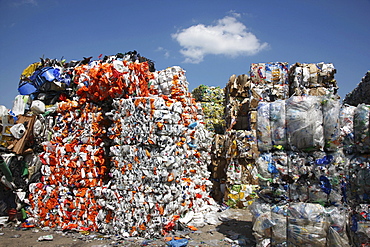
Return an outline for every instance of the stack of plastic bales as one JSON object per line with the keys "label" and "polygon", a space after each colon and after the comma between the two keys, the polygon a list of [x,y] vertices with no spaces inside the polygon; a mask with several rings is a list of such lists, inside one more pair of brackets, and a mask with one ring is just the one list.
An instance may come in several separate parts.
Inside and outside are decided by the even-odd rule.
{"label": "stack of plastic bales", "polygon": [[[225,136],[226,155],[227,161],[226,171],[228,192],[225,196],[228,205],[235,206],[247,206],[248,204],[245,199],[246,194],[248,200],[255,197],[254,191],[258,188],[257,183],[257,172],[254,161],[258,158],[259,152],[257,145],[257,107],[260,101],[270,102],[279,99],[285,99],[289,97],[288,76],[288,63],[275,62],[277,63],[251,63],[249,75],[243,74],[238,76],[234,75],[231,76],[225,90],[226,103],[225,114],[227,129]],[[243,191],[239,189],[244,187],[249,188]],[[248,195],[254,195],[249,198]]]}
{"label": "stack of plastic bales", "polygon": [[40,182],[30,184],[30,214],[38,225],[52,227],[60,227],[63,229],[81,229],[98,230],[96,219],[99,210],[94,193],[103,186],[103,180],[107,173],[107,160],[105,156],[104,143],[105,128],[103,124],[104,116],[100,107],[92,103],[87,103],[83,105],[79,105],[77,101],[58,102],[56,122],[52,130],[51,140],[43,143],[44,147],[44,151],[40,156],[41,160],[43,164],[41,168],[42,177]]}
{"label": "stack of plastic bales", "polygon": [[[215,204],[209,194],[211,184],[207,167],[210,162],[211,137],[204,126],[202,109],[197,107],[189,92],[184,70],[179,67],[171,67],[161,71],[152,71],[149,61],[140,62],[132,57],[136,54],[118,54],[114,56],[107,56],[102,60],[85,59],[84,63],[77,63],[71,71],[71,92],[67,95],[59,95],[54,114],[55,121],[46,117],[42,122],[48,124],[50,133],[40,131],[39,137],[43,147],[41,155],[41,181],[30,184],[29,207],[29,218],[26,223],[65,229],[90,230],[125,236],[139,236],[152,237],[167,233],[176,227],[178,221],[188,225],[200,226],[206,223],[205,215],[215,210]],[[30,94],[39,98],[40,93],[37,88]]]}
{"label": "stack of plastic bales", "polygon": [[[335,205],[335,210],[340,210],[340,218],[347,218],[348,208],[343,204],[344,200],[342,190],[346,180],[346,168],[348,164],[348,159],[342,151],[340,143],[340,105],[338,100],[327,97],[309,96],[293,96],[287,100],[271,102],[260,102],[258,110],[258,146],[261,152],[260,156],[256,162],[259,174],[261,189],[259,193],[260,200],[256,201],[254,207],[262,202],[269,204],[271,210],[267,214],[272,223],[264,229],[267,236],[260,231],[254,232],[260,246],[266,246],[266,243],[279,244],[290,244],[297,245],[310,244],[314,246],[324,246],[328,243],[341,243],[343,247],[349,243],[345,228],[345,220],[340,226],[334,225],[325,216]],[[308,211],[305,217],[296,215],[291,212],[292,207],[297,207],[296,211],[314,208],[321,217],[314,220]],[[286,231],[283,238],[279,235],[281,230],[273,226],[281,221],[281,217],[286,218]],[[275,211],[274,205],[280,205],[286,207],[279,216],[274,215]],[[255,217],[255,225],[257,229],[262,219],[258,213]],[[316,236],[318,232],[317,227],[321,230],[320,236]],[[317,242],[311,242],[314,235]],[[277,118],[276,111],[281,113]],[[319,226],[314,224],[324,224]],[[300,236],[296,236],[299,232]]]}
{"label": "stack of plastic bales", "polygon": [[[325,246],[332,244],[343,246],[349,246],[349,242],[346,232],[346,221],[348,214],[348,209],[345,205],[342,190],[346,180],[346,168],[349,160],[343,151],[341,141],[346,138],[349,143],[350,135],[342,136],[343,131],[351,131],[340,127],[341,122],[348,121],[347,117],[341,116],[341,105],[336,94],[336,87],[334,78],[335,68],[330,64],[296,64],[290,67],[286,79],[289,83],[290,93],[287,98],[266,97],[259,102],[257,109],[257,142],[260,155],[256,161],[258,172],[260,190],[258,191],[259,199],[254,202],[250,208],[254,213],[254,233],[259,246],[266,246],[270,244],[277,246],[284,246],[289,245],[300,246],[306,244],[313,246]],[[337,213],[336,217],[327,217],[333,210]],[[310,75],[309,68],[313,71]]]}
{"label": "stack of plastic bales", "polygon": [[349,164],[347,170],[347,180],[345,185],[346,199],[351,208],[349,224],[350,228],[350,237],[355,246],[361,246],[370,242],[370,235],[368,230],[370,226],[369,210],[370,206],[370,188],[369,184],[370,172],[369,159],[370,161],[369,139],[370,131],[369,126],[370,106],[365,104],[360,104],[356,106],[343,105],[342,117],[345,124],[343,128],[345,134],[343,141],[347,148],[348,157],[350,158]]}
{"label": "stack of plastic bales", "polygon": [[280,205],[267,203],[262,201],[257,201],[250,206],[251,213],[255,216],[254,221],[253,229],[255,237],[257,241],[257,246],[323,246],[344,246],[349,247],[348,240],[346,237],[347,213],[345,209],[333,206],[325,207],[316,203],[292,202],[294,203]]}
{"label": "stack of plastic bales", "polygon": [[225,169],[226,173],[226,187],[224,199],[227,205],[234,207],[246,207],[249,203],[256,195],[254,191],[257,189],[257,184],[256,169],[254,165],[256,156],[258,158],[258,151],[256,143],[255,119],[255,108],[258,103],[258,99],[254,97],[252,92],[253,84],[249,76],[244,74],[238,76],[232,75],[225,89],[226,101],[225,115],[227,124],[227,130],[225,134],[225,143],[226,149],[225,151],[226,165]]}
{"label": "stack of plastic bales", "polygon": [[252,63],[250,67],[250,77],[253,83],[251,89],[252,97],[255,98],[259,101],[274,101],[278,99],[285,99],[289,97],[288,76],[288,63],[284,62],[276,62],[272,63]]}
{"label": "stack of plastic bales", "polygon": [[347,104],[355,106],[364,103],[368,105],[370,104],[370,100],[368,92],[369,92],[370,82],[370,70],[364,75],[359,83],[353,91],[347,94],[343,100],[344,103]]}
{"label": "stack of plastic bales", "polygon": [[321,62],[319,63],[308,63],[310,64],[302,63],[296,63],[290,67],[289,72],[289,85],[290,95],[300,96],[301,95],[324,96],[335,96],[337,93],[337,89],[338,89],[336,81],[334,78],[336,71],[332,63],[327,63]]}
{"label": "stack of plastic bales", "polygon": [[223,118],[224,110],[224,90],[219,87],[211,87],[204,85],[200,85],[192,91],[192,95],[196,101],[196,102],[200,104],[201,108],[203,109],[205,126],[212,133],[223,134],[225,130],[225,119]]}
{"label": "stack of plastic bales", "polygon": [[211,194],[214,199],[219,202],[223,202],[224,189],[226,178],[225,167],[226,163],[225,154],[225,138],[224,134],[225,130],[224,107],[224,90],[219,87],[209,87],[205,85],[200,85],[192,91],[192,95],[196,101],[198,107],[203,109],[205,126],[212,136],[212,142],[211,163],[208,168],[211,172],[212,189]]}

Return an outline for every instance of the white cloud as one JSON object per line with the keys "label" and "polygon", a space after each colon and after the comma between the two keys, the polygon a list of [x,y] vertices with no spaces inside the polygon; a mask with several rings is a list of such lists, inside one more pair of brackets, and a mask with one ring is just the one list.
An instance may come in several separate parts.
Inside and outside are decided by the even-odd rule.
{"label": "white cloud", "polygon": [[247,31],[247,27],[242,23],[235,19],[241,15],[235,14],[232,16],[227,16],[217,21],[216,25],[207,26],[203,24],[195,25],[185,29],[183,29],[172,35],[172,38],[178,42],[182,48],[180,51],[185,57],[185,62],[192,63],[200,63],[205,58],[203,57],[209,54],[220,55],[225,55],[233,57],[245,55],[251,56],[268,47],[268,43],[261,43],[253,33]]}
{"label": "white cloud", "polygon": [[170,54],[170,52],[166,49],[162,47],[159,47],[155,50],[158,52],[163,52],[164,53],[164,57],[167,58],[169,58]]}

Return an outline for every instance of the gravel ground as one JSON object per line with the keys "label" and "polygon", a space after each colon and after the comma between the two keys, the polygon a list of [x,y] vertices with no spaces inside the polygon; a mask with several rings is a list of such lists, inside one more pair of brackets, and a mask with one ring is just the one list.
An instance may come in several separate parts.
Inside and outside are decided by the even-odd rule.
{"label": "gravel ground", "polygon": [[[120,238],[116,236],[105,236],[95,232],[65,232],[36,228],[27,229],[9,225],[0,227],[0,246],[19,247],[37,247],[41,246],[56,247],[93,247],[116,246],[168,246],[164,239]],[[223,221],[215,225],[207,225],[198,229],[197,231],[174,231],[173,234],[188,240],[187,246],[255,246],[255,242],[252,233],[252,216],[247,209],[228,209],[223,212]],[[49,240],[46,238],[53,238]]]}

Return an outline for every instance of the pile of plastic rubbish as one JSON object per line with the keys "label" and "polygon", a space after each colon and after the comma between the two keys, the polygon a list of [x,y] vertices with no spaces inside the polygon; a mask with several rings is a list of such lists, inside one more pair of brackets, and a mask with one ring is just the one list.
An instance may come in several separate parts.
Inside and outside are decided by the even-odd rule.
{"label": "pile of plastic rubbish", "polygon": [[[368,243],[366,208],[368,201],[366,179],[368,175],[367,158],[369,144],[369,107],[364,104],[353,106],[340,104],[334,75],[336,71],[333,64],[320,63],[316,64],[303,64],[297,63],[289,67],[287,63],[267,63],[251,64],[249,75],[231,76],[225,88],[225,113],[226,133],[214,135],[212,151],[212,163],[213,193],[223,202],[232,207],[244,207],[253,202],[251,208],[263,208],[260,203],[269,204],[267,225],[259,226],[261,212],[255,211],[255,235],[259,246],[267,246],[270,242],[276,246],[310,244],[314,246],[324,246],[328,244],[344,245]],[[299,211],[305,208],[319,210],[322,217],[315,222],[320,222],[321,235],[315,235],[318,231],[317,227],[311,228],[311,216],[302,216],[291,213],[293,205]],[[327,218],[327,214],[337,210],[338,219]],[[284,221],[286,228],[280,229],[280,221]],[[277,217],[275,205],[279,205],[279,214]],[[317,241],[310,240],[313,236],[317,236]],[[350,227],[351,231],[347,234],[346,227]],[[259,200],[250,200],[256,198],[255,194],[259,196]],[[300,233],[294,231],[301,227]]]}
{"label": "pile of plastic rubbish", "polygon": [[134,51],[103,57],[93,61],[91,57],[72,62],[44,59],[27,67],[22,73],[18,89],[20,93],[15,99],[13,108],[9,110],[0,105],[0,175],[0,215],[9,215],[9,220],[22,219],[22,227],[40,226],[66,230],[97,231],[107,234],[118,234],[123,237],[156,237],[165,235],[174,229],[199,227],[215,221],[214,213],[225,206],[249,208],[253,216],[253,230],[258,247],[272,246],[363,246],[370,242],[369,226],[370,182],[370,106],[363,102],[355,104],[340,104],[335,77],[336,70],[331,63],[294,64],[290,66],[284,62],[250,64],[249,74],[232,75],[224,89],[200,85],[189,94],[185,71],[176,65],[156,72],[153,62]]}
{"label": "pile of plastic rubbish", "polygon": [[224,102],[225,98],[224,97],[224,90],[219,87],[211,87],[204,85],[200,85],[192,91],[192,95],[198,104],[203,109],[205,126],[211,133],[222,134],[225,128],[225,121],[223,117],[219,117],[224,115],[224,107],[225,109]]}
{"label": "pile of plastic rubbish", "polygon": [[155,71],[153,62],[134,51],[93,60],[89,57],[79,61],[68,62],[47,59],[31,65],[22,73],[19,89],[21,95],[17,96],[12,110],[1,109],[2,131],[1,141],[4,160],[1,164],[4,184],[1,188],[9,194],[16,192],[15,204],[1,205],[15,214],[21,209],[25,212],[23,226],[37,226],[57,228],[65,230],[90,230],[125,236],[153,237],[168,233],[180,224],[198,227],[206,223],[205,214],[217,211],[217,205],[209,195],[211,184],[207,167],[210,162],[209,153],[211,146],[211,138],[203,123],[203,113],[189,93],[184,70],[176,66],[160,71]]}

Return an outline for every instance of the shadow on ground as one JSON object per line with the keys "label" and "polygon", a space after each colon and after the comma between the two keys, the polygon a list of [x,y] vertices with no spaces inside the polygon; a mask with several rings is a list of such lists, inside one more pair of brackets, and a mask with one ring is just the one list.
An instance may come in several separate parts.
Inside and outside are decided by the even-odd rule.
{"label": "shadow on ground", "polygon": [[229,220],[222,223],[216,227],[216,230],[220,233],[235,241],[241,246],[245,246],[250,247],[255,246],[255,239],[252,233],[252,229],[253,225],[251,221],[248,221],[233,219]]}

